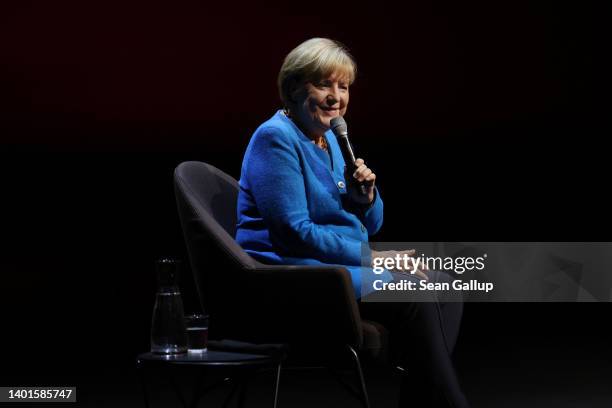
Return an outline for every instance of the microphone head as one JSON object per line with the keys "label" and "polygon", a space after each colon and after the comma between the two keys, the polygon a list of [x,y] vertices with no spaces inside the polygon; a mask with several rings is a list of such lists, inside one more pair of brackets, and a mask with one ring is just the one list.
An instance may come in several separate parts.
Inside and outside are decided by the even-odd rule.
{"label": "microphone head", "polygon": [[330,123],[330,127],[333,133],[337,136],[345,136],[348,134],[346,121],[345,121],[343,117],[339,116],[331,119]]}

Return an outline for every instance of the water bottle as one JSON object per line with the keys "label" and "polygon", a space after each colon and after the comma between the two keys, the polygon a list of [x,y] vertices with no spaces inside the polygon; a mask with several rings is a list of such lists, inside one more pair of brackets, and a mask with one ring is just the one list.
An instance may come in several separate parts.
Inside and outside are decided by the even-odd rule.
{"label": "water bottle", "polygon": [[152,319],[151,332],[151,352],[158,354],[178,354],[187,352],[187,336],[186,327],[184,319],[184,309],[178,283],[180,262],[172,259],[161,259],[156,264],[158,286]]}

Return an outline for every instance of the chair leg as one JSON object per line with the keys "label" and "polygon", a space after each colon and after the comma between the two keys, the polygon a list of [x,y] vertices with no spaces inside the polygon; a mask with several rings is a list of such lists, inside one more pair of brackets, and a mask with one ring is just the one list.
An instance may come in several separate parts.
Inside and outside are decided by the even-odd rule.
{"label": "chair leg", "polygon": [[278,406],[278,397],[279,389],[280,377],[282,365],[282,363],[279,363],[276,369],[276,377],[275,382],[274,397],[273,408],[277,408]]}
{"label": "chair leg", "polygon": [[370,408],[370,405],[364,377],[359,357],[357,353],[353,347],[348,346],[356,370],[359,377],[361,396],[361,402],[365,408]]}

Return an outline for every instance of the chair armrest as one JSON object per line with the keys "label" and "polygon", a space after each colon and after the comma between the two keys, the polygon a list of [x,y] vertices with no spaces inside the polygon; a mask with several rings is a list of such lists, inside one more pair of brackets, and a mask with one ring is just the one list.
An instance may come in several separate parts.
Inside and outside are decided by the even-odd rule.
{"label": "chair armrest", "polygon": [[241,320],[240,325],[244,334],[249,334],[244,339],[251,342],[270,343],[306,344],[316,347],[332,343],[349,344],[360,349],[363,342],[361,319],[349,272],[345,268],[338,266],[308,266],[266,265],[251,269],[244,269],[240,285],[249,290],[240,292],[251,299],[240,304],[245,305],[242,315],[234,316],[234,321]]}

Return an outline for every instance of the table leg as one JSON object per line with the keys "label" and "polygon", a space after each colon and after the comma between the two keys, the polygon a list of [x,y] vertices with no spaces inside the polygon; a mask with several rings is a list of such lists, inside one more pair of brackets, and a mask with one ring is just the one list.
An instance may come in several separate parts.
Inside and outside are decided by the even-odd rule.
{"label": "table leg", "polygon": [[170,372],[166,372],[168,380],[181,403],[184,408],[189,408],[184,396],[183,395],[179,386]]}
{"label": "table leg", "polygon": [[204,393],[204,387],[205,371],[201,369],[198,376],[197,374],[193,387],[194,387],[194,391],[191,404],[190,405],[191,408],[197,408],[198,403],[202,397]]}
{"label": "table leg", "polygon": [[244,406],[245,399],[247,387],[248,385],[249,373],[245,373],[240,382],[240,391],[238,397],[237,407],[239,408],[243,408]]}
{"label": "table leg", "polygon": [[148,394],[146,384],[146,374],[141,362],[137,360],[137,370],[139,381],[141,385],[143,394],[145,408],[150,408]]}

